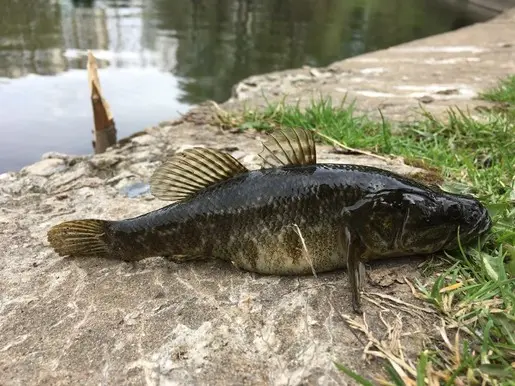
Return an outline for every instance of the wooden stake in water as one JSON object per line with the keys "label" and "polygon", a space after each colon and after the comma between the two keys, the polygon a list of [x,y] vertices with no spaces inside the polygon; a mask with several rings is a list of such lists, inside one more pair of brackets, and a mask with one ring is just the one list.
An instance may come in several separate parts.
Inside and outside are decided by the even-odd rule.
{"label": "wooden stake in water", "polygon": [[90,88],[94,119],[93,146],[95,153],[103,153],[110,146],[114,145],[116,142],[116,129],[113,117],[109,105],[102,95],[99,78],[98,79],[97,63],[95,58],[92,53],[88,50],[87,72],[88,70],[88,81]]}

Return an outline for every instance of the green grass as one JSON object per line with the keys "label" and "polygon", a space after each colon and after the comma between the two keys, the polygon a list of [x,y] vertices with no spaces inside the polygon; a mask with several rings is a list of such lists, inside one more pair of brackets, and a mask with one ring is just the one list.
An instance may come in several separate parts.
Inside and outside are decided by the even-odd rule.
{"label": "green grass", "polygon": [[[507,103],[507,108],[472,115],[455,109],[449,110],[446,119],[440,120],[423,111],[417,123],[401,126],[397,126],[386,121],[376,122],[356,113],[351,105],[333,106],[330,100],[320,100],[303,110],[297,106],[277,105],[260,112],[247,112],[237,123],[241,129],[269,130],[279,127],[302,127],[314,129],[350,148],[363,149],[380,154],[401,155],[409,163],[429,169],[446,190],[474,194],[486,204],[493,216],[494,226],[489,240],[482,246],[465,247],[445,257],[447,264],[442,272],[441,264],[429,285],[417,284],[420,296],[435,307],[444,321],[460,326],[460,342],[454,348],[430,347],[420,355],[411,384],[424,385],[429,377],[440,384],[515,384],[515,309],[515,116],[513,107],[515,103],[515,77],[511,77],[483,95],[485,99]],[[387,384],[405,384],[395,366],[386,363]],[[342,363],[337,367],[362,385],[372,384],[363,377],[354,373]]]}
{"label": "green grass", "polygon": [[499,82],[498,86],[481,94],[482,98],[490,101],[507,103],[515,105],[515,74]]}

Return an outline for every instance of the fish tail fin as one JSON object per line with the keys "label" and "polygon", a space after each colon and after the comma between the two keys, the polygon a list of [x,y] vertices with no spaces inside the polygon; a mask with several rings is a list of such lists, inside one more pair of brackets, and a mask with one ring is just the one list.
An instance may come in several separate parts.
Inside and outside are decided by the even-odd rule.
{"label": "fish tail fin", "polygon": [[109,258],[112,252],[111,242],[108,233],[110,226],[110,222],[101,220],[86,219],[84,220],[77,220],[64,222],[54,226],[48,231],[48,240],[51,246],[59,256],[82,257],[98,257]]}

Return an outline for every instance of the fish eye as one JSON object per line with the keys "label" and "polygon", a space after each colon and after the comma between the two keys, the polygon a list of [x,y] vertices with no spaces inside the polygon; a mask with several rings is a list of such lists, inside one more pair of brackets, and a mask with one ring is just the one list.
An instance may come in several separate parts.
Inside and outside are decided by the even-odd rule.
{"label": "fish eye", "polygon": [[458,203],[454,203],[450,205],[447,210],[447,214],[451,220],[457,220],[461,218],[461,209],[459,204]]}

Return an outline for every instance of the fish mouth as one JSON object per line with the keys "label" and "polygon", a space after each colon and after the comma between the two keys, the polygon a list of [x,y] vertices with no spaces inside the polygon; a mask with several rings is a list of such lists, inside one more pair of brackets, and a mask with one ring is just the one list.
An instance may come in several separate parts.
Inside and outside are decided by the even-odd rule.
{"label": "fish mouth", "polygon": [[483,211],[482,215],[476,224],[476,229],[479,234],[483,234],[489,230],[492,226],[492,222],[491,218],[487,209],[485,208]]}
{"label": "fish mouth", "polygon": [[492,226],[492,221],[487,209],[483,208],[482,212],[477,221],[468,233],[467,236],[471,238],[484,236],[486,232],[488,232]]}

